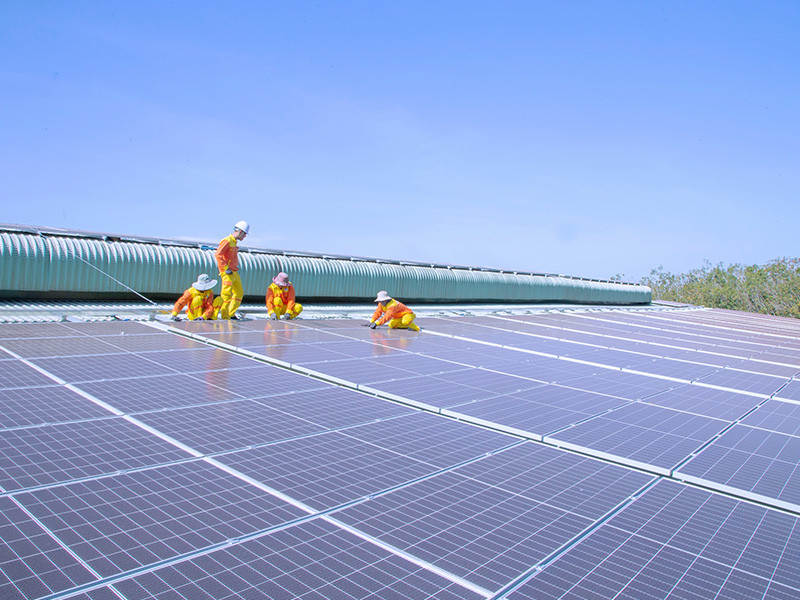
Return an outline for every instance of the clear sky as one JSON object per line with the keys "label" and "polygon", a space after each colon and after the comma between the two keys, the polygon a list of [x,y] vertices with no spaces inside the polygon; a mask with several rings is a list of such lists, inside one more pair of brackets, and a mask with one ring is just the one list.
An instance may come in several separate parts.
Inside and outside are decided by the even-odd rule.
{"label": "clear sky", "polygon": [[634,282],[657,266],[679,273],[712,262],[760,264],[781,256],[800,256],[800,1],[670,0],[356,2],[352,1],[93,1],[0,0],[0,222],[218,242],[240,218],[251,222],[250,246],[469,265],[604,278],[619,274]]}

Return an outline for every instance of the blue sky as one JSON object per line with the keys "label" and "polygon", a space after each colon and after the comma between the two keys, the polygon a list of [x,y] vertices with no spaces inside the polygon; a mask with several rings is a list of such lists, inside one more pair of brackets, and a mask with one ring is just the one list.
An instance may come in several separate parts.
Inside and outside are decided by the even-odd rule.
{"label": "blue sky", "polygon": [[634,282],[658,266],[677,273],[711,262],[762,264],[773,258],[800,255],[800,1],[645,1],[235,2],[63,2],[0,0],[0,222],[218,242],[239,218],[251,222],[250,246],[470,265],[605,278],[619,273]]}

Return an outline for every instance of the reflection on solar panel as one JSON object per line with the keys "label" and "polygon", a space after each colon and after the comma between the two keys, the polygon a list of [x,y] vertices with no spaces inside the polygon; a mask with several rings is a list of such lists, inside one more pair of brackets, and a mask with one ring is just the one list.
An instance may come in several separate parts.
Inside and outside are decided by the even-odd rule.
{"label": "reflection on solar panel", "polygon": [[353,321],[150,323],[121,322],[0,324],[0,590],[4,599],[57,599],[390,598],[800,598],[800,405],[800,329],[793,321],[723,311],[667,309],[550,312],[520,316],[418,319],[423,332],[370,330]]}

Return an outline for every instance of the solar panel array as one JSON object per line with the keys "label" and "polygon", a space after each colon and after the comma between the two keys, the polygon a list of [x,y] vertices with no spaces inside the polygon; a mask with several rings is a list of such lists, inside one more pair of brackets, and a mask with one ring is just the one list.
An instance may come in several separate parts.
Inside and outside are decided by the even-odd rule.
{"label": "solar panel array", "polygon": [[371,330],[349,320],[250,321],[161,324],[128,322],[0,324],[0,595],[3,599],[348,598],[795,598],[800,596],[800,380],[800,326],[797,321],[725,311],[687,310],[548,311],[532,315],[418,319],[423,332]]}

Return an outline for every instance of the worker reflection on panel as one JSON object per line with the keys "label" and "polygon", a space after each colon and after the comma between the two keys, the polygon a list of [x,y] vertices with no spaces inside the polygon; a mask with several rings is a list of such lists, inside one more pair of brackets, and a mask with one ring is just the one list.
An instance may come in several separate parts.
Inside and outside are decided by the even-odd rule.
{"label": "worker reflection on panel", "polygon": [[264,334],[263,338],[265,347],[264,352],[269,356],[273,358],[282,359],[286,351],[290,348],[291,340],[294,331],[294,327],[276,327],[266,322],[264,328]]}
{"label": "worker reflection on panel", "polygon": [[240,221],[235,224],[234,233],[222,239],[215,254],[222,282],[221,296],[222,300],[222,306],[219,315],[219,319],[238,319],[236,312],[244,297],[243,287],[238,270],[238,242],[242,241],[249,232],[249,224],[245,221]]}
{"label": "worker reflection on panel", "polygon": [[211,280],[207,274],[201,274],[191,287],[186,290],[174,305],[170,318],[175,321],[179,320],[178,314],[186,307],[187,317],[191,321],[213,320],[217,318],[223,301],[221,297],[214,298],[212,288],[217,284],[217,280]]}
{"label": "worker reflection on panel", "polygon": [[295,290],[286,273],[280,272],[274,278],[267,290],[266,297],[266,306],[268,310],[268,318],[273,320],[280,319],[286,320],[295,318],[302,312],[303,308],[300,304],[295,302]]}
{"label": "worker reflection on panel", "polygon": [[397,349],[403,349],[410,345],[412,340],[411,336],[389,336],[384,330],[374,329],[370,329],[370,335],[372,342],[372,352],[373,356],[384,356],[392,354]]}
{"label": "worker reflection on panel", "polygon": [[374,301],[379,303],[371,319],[370,328],[374,329],[378,326],[388,323],[388,329],[409,329],[413,331],[420,331],[420,329],[414,322],[416,315],[405,305],[390,297],[386,291],[379,291],[377,297]]}

